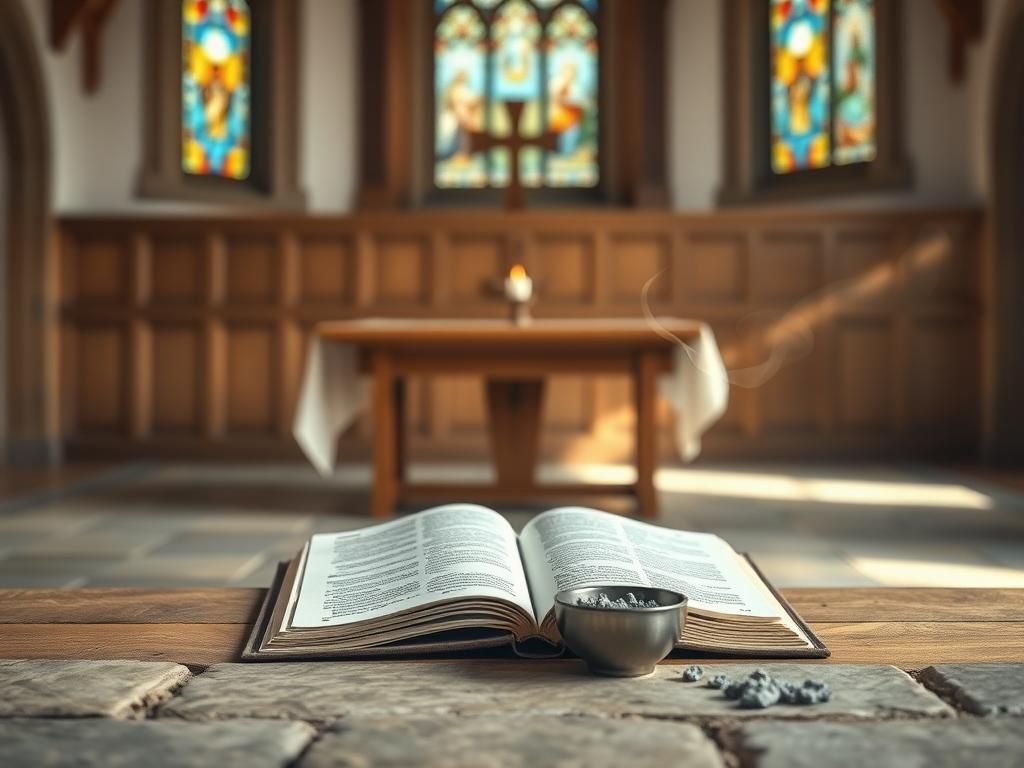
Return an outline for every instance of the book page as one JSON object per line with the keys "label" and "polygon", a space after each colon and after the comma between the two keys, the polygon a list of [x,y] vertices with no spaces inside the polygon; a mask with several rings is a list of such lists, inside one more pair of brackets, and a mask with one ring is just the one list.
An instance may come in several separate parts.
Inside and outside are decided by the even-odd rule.
{"label": "book page", "polygon": [[394,521],[349,532],[313,535],[309,544],[290,627],[329,627],[373,619],[435,602],[457,598],[499,598],[519,606],[528,617],[534,614],[514,531],[502,516],[484,507],[467,504],[454,504],[431,509]]}
{"label": "book page", "polygon": [[740,566],[740,558],[726,542],[716,535],[674,530],[591,509],[566,507],[547,511],[529,522],[520,534],[520,544],[539,623],[553,606],[555,593],[561,590],[594,585],[646,586],[672,590],[688,596],[690,607],[732,615],[770,617],[779,616],[779,607],[763,593]]}

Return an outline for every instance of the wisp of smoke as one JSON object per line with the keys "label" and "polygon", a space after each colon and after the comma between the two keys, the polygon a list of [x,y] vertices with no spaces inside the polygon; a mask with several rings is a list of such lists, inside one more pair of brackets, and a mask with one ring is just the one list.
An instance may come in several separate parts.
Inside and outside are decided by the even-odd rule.
{"label": "wisp of smoke", "polygon": [[[778,312],[767,310],[746,315],[745,322],[758,321],[751,335],[750,346],[767,346],[768,352],[761,362],[750,366],[727,369],[726,376],[729,383],[742,388],[756,388],[766,383],[783,367],[808,356],[815,346],[812,324],[821,322],[823,317],[836,312],[839,306],[863,301],[888,288],[894,288],[896,283],[915,278],[918,291],[929,291],[939,266],[951,255],[953,244],[948,232],[924,232],[893,265],[885,262],[857,277],[829,284],[819,291],[806,297],[789,308]],[[682,348],[697,369],[708,375],[718,375],[700,368],[696,351],[661,324],[650,309],[649,294],[652,285],[666,270],[661,270],[646,281],[642,289],[641,308],[648,326],[659,336]]]}
{"label": "wisp of smoke", "polygon": [[[809,325],[790,311],[783,314],[773,322],[769,322],[769,312],[753,313],[747,317],[766,316],[762,327],[767,327],[765,337],[769,345],[767,358],[755,365],[726,370],[726,379],[730,384],[743,388],[753,388],[761,386],[775,375],[784,365],[808,356],[813,348],[813,334]],[[682,348],[694,366],[707,375],[718,375],[700,367],[695,350],[661,324],[651,310],[649,303],[649,292],[652,285],[666,270],[661,270],[646,281],[642,289],[641,306],[646,323],[657,335]]]}

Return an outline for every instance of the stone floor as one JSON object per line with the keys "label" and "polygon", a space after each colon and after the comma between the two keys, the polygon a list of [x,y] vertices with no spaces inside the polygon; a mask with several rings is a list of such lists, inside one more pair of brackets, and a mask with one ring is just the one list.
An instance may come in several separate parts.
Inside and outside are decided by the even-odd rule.
{"label": "stone floor", "polygon": [[[664,525],[719,533],[740,550],[749,551],[778,586],[927,586],[1024,587],[1024,493],[990,478],[936,467],[832,465],[717,465],[701,463],[689,468],[665,468],[657,476]],[[20,494],[8,494],[0,504],[0,587],[267,585],[277,560],[291,556],[312,532],[344,530],[367,524],[368,467],[350,467],[325,480],[303,465],[133,465],[110,467],[99,473],[65,473],[65,484],[48,483]],[[629,468],[587,466],[559,472],[546,468],[541,475],[548,480],[628,481]],[[487,469],[473,466],[413,466],[415,480],[487,480]],[[517,528],[540,509],[502,509]],[[593,499],[592,504],[618,510],[623,507]]]}
{"label": "stone floor", "polygon": [[[683,683],[679,667],[661,666],[647,678],[615,679],[588,676],[580,661],[509,661],[220,664],[194,674],[182,666],[164,662],[0,661],[0,766],[100,766],[145,764],[156,766],[481,766],[695,766],[699,768],[850,765],[897,766],[1020,766],[1024,755],[1024,665],[950,665],[930,667],[914,675],[886,666],[770,664],[763,668],[775,678],[799,682],[809,675],[829,683],[835,693],[829,703],[811,706],[777,706],[762,710],[742,709],[702,683]],[[705,677],[719,672],[739,679],[755,669],[750,665],[706,665]]]}

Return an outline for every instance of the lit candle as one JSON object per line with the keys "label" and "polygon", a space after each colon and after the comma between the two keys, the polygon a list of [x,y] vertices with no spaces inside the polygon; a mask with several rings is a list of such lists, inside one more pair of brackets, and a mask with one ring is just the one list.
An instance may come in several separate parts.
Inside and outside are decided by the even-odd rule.
{"label": "lit candle", "polygon": [[517,264],[511,268],[509,275],[505,281],[505,292],[506,296],[510,301],[520,303],[525,303],[531,300],[533,289],[533,282],[522,265]]}

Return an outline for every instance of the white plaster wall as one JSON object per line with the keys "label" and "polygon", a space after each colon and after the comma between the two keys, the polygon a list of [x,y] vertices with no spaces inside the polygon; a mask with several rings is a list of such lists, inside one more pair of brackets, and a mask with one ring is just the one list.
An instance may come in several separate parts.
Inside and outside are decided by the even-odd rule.
{"label": "white plaster wall", "polygon": [[[141,154],[142,12],[148,0],[121,0],[104,31],[103,76],[100,91],[87,97],[80,87],[80,51],[77,37],[61,54],[50,51],[46,31],[46,0],[23,0],[33,18],[49,84],[55,143],[55,204],[58,212],[210,211],[208,207],[140,200],[134,194]],[[876,195],[815,201],[809,204],[836,206],[908,206],[983,202],[987,181],[986,154],[989,74],[997,12],[1010,0],[985,0],[991,6],[985,43],[971,51],[967,81],[954,86],[948,78],[948,32],[935,0],[900,0],[904,10],[905,143],[914,165],[915,181],[912,190]],[[301,83],[300,172],[310,210],[324,213],[345,212],[354,205],[357,160],[357,45],[355,0],[303,0]],[[712,208],[722,178],[722,112],[721,3],[716,0],[672,0],[667,28],[669,64],[669,174],[675,208],[698,210]]]}
{"label": "white plaster wall", "polygon": [[303,106],[301,164],[308,207],[315,211],[334,212],[353,208],[357,177],[357,121],[358,83],[356,75],[358,66],[357,13],[355,0],[305,0],[304,15],[302,82],[302,102]]}

